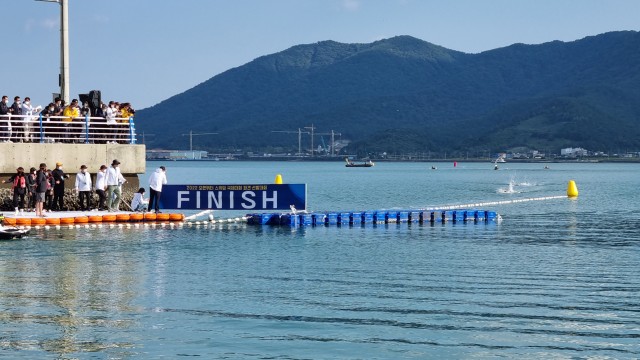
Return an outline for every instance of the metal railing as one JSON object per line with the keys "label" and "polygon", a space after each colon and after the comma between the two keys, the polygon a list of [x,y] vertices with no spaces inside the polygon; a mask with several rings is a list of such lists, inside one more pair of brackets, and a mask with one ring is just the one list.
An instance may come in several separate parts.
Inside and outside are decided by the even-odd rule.
{"label": "metal railing", "polygon": [[71,143],[98,144],[114,143],[125,144],[136,144],[136,135],[133,117],[129,118],[114,118],[115,122],[108,123],[106,119],[101,117],[80,116],[82,117],[32,115],[0,115],[0,142]]}

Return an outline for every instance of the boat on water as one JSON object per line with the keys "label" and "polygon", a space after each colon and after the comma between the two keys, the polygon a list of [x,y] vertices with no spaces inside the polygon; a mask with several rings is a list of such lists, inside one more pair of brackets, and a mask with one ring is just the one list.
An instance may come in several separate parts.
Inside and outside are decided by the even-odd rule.
{"label": "boat on water", "polygon": [[374,163],[370,160],[358,163],[354,162],[347,158],[345,159],[346,163],[345,166],[348,167],[370,167],[374,166]]}
{"label": "boat on water", "polygon": [[19,239],[29,234],[30,230],[28,229],[21,229],[13,227],[5,227],[1,225],[0,226],[0,240],[8,240]]}
{"label": "boat on water", "polygon": [[491,162],[498,163],[506,163],[506,154],[502,153],[503,154],[499,154],[497,158],[493,161]]}

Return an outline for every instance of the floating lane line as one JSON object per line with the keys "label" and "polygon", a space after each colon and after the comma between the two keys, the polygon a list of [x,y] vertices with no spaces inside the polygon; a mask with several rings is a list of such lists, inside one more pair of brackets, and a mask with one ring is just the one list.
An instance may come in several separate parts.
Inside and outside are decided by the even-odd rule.
{"label": "floating lane line", "polygon": [[449,210],[465,208],[481,207],[488,206],[499,205],[503,205],[536,201],[542,201],[560,199],[565,199],[569,197],[566,195],[560,195],[556,196],[550,196],[529,198],[495,201],[489,202],[475,203],[465,204],[451,205],[447,205],[435,207],[426,208],[426,210]]}

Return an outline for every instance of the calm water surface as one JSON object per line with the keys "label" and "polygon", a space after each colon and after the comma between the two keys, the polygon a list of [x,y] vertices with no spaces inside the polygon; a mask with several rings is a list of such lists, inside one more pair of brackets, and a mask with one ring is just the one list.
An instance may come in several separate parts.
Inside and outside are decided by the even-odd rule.
{"label": "calm water surface", "polygon": [[[385,208],[415,208],[453,204],[507,200],[565,194],[568,179],[575,179],[581,192],[578,200],[558,199],[486,207],[503,215],[502,224],[390,225],[357,227],[273,228],[232,224],[205,228],[40,230],[26,240],[0,242],[0,354],[9,359],[126,359],[191,357],[236,359],[392,359],[415,358],[627,359],[640,358],[640,220],[637,197],[640,164],[550,164],[550,171],[539,164],[504,164],[498,172],[488,163],[435,164],[439,170],[430,170],[431,164],[381,163],[370,169],[346,168],[340,163],[215,162],[209,163],[171,163],[167,164],[171,183],[271,183],[278,172],[290,183],[307,183],[309,210],[365,210]],[[148,163],[150,171],[160,163]],[[236,216],[218,212],[217,217]]]}

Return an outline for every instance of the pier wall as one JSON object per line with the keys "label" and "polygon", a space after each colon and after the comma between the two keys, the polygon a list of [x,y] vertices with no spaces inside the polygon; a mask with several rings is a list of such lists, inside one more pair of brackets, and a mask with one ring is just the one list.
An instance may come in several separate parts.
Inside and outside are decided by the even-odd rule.
{"label": "pier wall", "polygon": [[[114,158],[121,162],[120,166],[121,172],[129,181],[128,185],[133,187],[137,186],[137,174],[145,173],[145,145],[119,144],[73,144],[51,143],[0,143],[0,178],[5,179],[16,173],[17,168],[22,166],[27,174],[30,167],[38,168],[40,163],[46,163],[49,169],[54,169],[56,162],[62,162],[65,173],[73,176],[78,172],[81,165],[86,165],[90,173],[95,176],[101,164],[109,166]],[[67,188],[70,184],[65,184]],[[74,183],[70,181],[66,183]]]}

